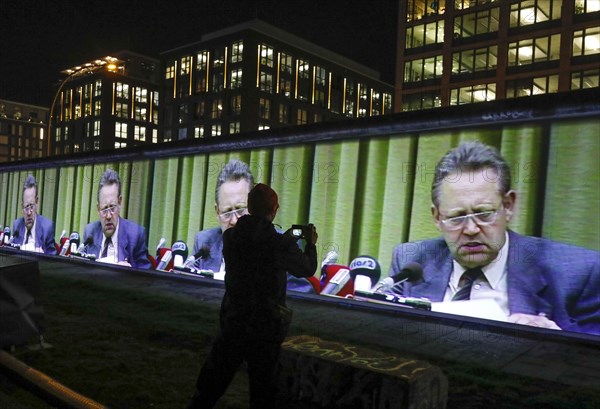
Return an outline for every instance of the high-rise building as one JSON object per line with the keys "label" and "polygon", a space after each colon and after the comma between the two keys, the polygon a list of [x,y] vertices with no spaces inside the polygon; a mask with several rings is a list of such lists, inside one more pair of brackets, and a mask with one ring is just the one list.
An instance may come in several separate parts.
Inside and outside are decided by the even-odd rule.
{"label": "high-rise building", "polygon": [[155,59],[128,51],[122,51],[111,56],[92,61],[63,71],[66,77],[59,86],[50,110],[51,114],[49,130],[52,136],[49,151],[50,155],[84,151],[105,150],[154,143],[158,141],[159,61]]}
{"label": "high-rise building", "polygon": [[163,76],[161,94],[161,116],[160,125],[165,141],[223,136],[243,132],[320,122],[337,119],[377,116],[393,112],[393,86],[380,81],[378,73],[353,61],[259,20],[255,20],[204,35],[201,41],[161,53]]}
{"label": "high-rise building", "polygon": [[5,100],[0,100],[0,162],[8,162],[12,161],[36,158],[45,156],[48,144],[48,139],[46,136],[46,122],[48,115],[48,108]]}
{"label": "high-rise building", "polygon": [[409,0],[400,2],[395,106],[397,112],[471,103],[596,87],[600,85],[600,0]]}

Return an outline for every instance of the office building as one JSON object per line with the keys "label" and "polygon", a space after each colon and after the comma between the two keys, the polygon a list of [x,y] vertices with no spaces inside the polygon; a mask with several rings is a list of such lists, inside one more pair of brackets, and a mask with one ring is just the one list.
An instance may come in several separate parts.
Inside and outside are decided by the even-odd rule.
{"label": "office building", "polygon": [[163,115],[159,121],[164,141],[224,136],[238,133],[349,118],[377,116],[393,112],[393,86],[380,82],[378,73],[355,62],[259,20],[255,20],[204,35],[201,41],[161,53],[163,76],[160,102]]}
{"label": "office building", "polygon": [[48,108],[5,100],[0,100],[0,162],[7,162],[27,159],[38,158],[44,156],[48,145],[48,140],[46,130],[46,122],[48,115]]}
{"label": "office building", "polygon": [[114,149],[154,143],[158,141],[159,64],[158,60],[128,51],[122,51],[111,56],[98,59],[63,71],[66,77],[59,86],[50,110],[51,114],[50,130],[52,137],[52,144],[48,151],[50,155],[87,151]]}
{"label": "office building", "polygon": [[410,111],[450,105],[456,105],[597,87],[600,82],[600,0],[594,0],[433,0],[409,0],[400,2],[395,111]]}

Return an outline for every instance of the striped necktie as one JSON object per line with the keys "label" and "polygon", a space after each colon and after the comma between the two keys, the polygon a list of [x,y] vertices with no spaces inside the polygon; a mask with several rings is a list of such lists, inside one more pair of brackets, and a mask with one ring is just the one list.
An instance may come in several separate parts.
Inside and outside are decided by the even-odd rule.
{"label": "striped necktie", "polygon": [[463,283],[462,287],[458,290],[452,298],[452,301],[469,300],[472,286],[473,282],[483,273],[480,267],[467,270],[463,273],[459,282]]}
{"label": "striped necktie", "polygon": [[108,254],[108,249],[109,245],[112,245],[112,241],[111,237],[107,237],[105,241],[105,245],[103,250],[102,253],[101,258],[106,258]]}

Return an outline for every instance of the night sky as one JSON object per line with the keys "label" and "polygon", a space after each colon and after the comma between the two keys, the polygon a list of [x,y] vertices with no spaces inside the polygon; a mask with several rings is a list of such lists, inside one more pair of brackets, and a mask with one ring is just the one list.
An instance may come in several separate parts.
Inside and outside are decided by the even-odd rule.
{"label": "night sky", "polygon": [[184,0],[152,2],[138,0],[117,2],[92,0],[74,1],[18,1],[0,0],[0,99],[4,99],[48,107],[63,76],[59,71],[124,49],[158,58],[161,52],[200,40],[201,35],[249,20],[258,18],[380,72],[382,81],[394,84],[395,49],[397,24],[397,1],[371,1],[349,2],[344,10],[337,8],[338,2],[322,0],[288,0],[268,1],[228,0],[213,1],[199,0]]}

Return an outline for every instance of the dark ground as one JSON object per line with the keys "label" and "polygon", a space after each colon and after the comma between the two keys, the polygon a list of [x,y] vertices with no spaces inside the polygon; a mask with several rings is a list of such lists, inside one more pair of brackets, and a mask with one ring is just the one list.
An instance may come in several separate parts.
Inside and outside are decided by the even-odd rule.
{"label": "dark ground", "polygon": [[[20,360],[82,394],[114,409],[159,408],[163,409],[184,408],[192,393],[196,376],[216,330],[220,290],[177,282],[165,282],[160,288],[149,285],[134,274],[127,276],[116,274],[98,275],[74,274],[59,263],[50,263],[42,269],[43,302],[46,320],[44,335],[51,348],[41,351],[32,351],[23,347],[17,348],[15,355]],[[467,365],[449,361],[428,359],[431,363],[441,367],[449,379],[448,408],[489,408],[600,409],[600,388],[578,387],[490,370],[476,365]],[[43,409],[55,407],[26,391],[14,378],[0,370],[0,409]],[[295,313],[290,335],[306,334],[341,341],[335,327],[314,328],[310,310],[303,311],[304,302],[290,300]],[[247,375],[242,368],[217,408],[247,408]],[[310,405],[287,402],[283,407],[291,409],[306,408]]]}

